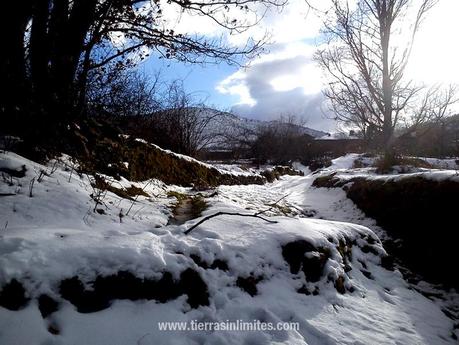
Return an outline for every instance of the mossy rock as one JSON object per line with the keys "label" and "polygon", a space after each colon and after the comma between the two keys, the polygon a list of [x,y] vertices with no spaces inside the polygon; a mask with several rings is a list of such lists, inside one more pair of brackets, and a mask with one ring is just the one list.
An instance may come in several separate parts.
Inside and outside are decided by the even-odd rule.
{"label": "mossy rock", "polygon": [[101,190],[105,190],[109,191],[122,198],[133,200],[139,195],[149,197],[149,194],[142,189],[133,185],[127,188],[119,188],[114,186],[109,183],[101,176],[96,174],[94,176],[94,180],[93,187]]}

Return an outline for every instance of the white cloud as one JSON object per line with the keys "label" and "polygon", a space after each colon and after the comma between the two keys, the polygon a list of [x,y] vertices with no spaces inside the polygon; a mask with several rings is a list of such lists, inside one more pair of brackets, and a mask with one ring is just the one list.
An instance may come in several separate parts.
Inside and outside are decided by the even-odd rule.
{"label": "white cloud", "polygon": [[[290,0],[287,5],[281,8],[271,6],[267,8],[265,5],[259,3],[249,4],[250,8],[254,11],[246,12],[231,6],[229,12],[219,11],[214,14],[216,18],[223,21],[225,17],[248,23],[256,24],[241,33],[234,33],[228,36],[228,30],[220,26],[213,20],[205,16],[190,12],[184,11],[176,4],[166,4],[167,0],[161,0],[162,6],[162,19],[165,25],[169,27],[173,27],[177,33],[203,35],[215,37],[224,36],[230,45],[244,46],[249,39],[255,40],[261,40],[267,32],[270,37],[270,41],[278,44],[283,43],[295,42],[307,38],[313,38],[317,36],[321,27],[321,20],[310,11],[304,0]],[[324,8],[331,0],[322,0],[319,5]]]}
{"label": "white cloud", "polygon": [[273,87],[275,91],[289,91],[298,88],[302,88],[305,95],[319,93],[322,89],[321,74],[320,70],[316,64],[310,61],[305,61],[303,66],[301,66],[296,70],[291,70],[287,73],[283,74],[273,78],[270,82]]}
{"label": "white cloud", "polygon": [[[320,70],[312,60],[312,56],[317,47],[313,44],[307,44],[309,38],[318,36],[321,20],[313,15],[304,20],[305,4],[300,10],[300,1],[295,1],[281,15],[275,18],[268,17],[265,22],[273,24],[276,42],[269,53],[253,61],[248,68],[237,72],[220,83],[216,89],[228,93],[227,86],[231,85],[231,95],[239,95],[240,101],[233,109],[243,115],[259,118],[275,117],[282,113],[293,112],[305,115],[310,118],[310,126],[315,125],[319,128],[328,129],[334,125],[328,120],[323,118],[324,98],[319,94],[324,84],[324,79]],[[456,17],[459,10],[459,0],[442,0],[428,15],[418,34],[407,73],[408,77],[427,84],[438,83],[459,83],[459,45],[455,44],[457,30]],[[319,3],[326,7],[326,2]]]}
{"label": "white cloud", "polygon": [[459,46],[457,43],[457,39],[459,32],[457,21],[457,15],[459,12],[459,1],[455,0],[441,0],[431,11],[426,18],[417,36],[411,58],[407,73],[411,78],[428,83],[459,83]]}
{"label": "white cloud", "polygon": [[[296,42],[309,38],[313,38],[318,35],[322,24],[321,20],[311,11],[303,0],[290,0],[286,6],[282,9],[272,8],[268,9],[263,19],[255,26],[240,35],[234,35],[229,37],[229,42],[233,44],[242,45],[249,39],[261,39],[266,32],[269,33],[271,41],[277,44],[282,44]],[[328,0],[322,0],[321,5],[323,6],[330,2]]]}
{"label": "white cloud", "polygon": [[225,79],[219,83],[216,87],[217,91],[223,94],[235,95],[238,96],[240,101],[236,104],[242,104],[252,106],[256,105],[256,101],[251,97],[250,91],[248,87],[245,82],[246,77],[246,73],[242,71],[238,71]]}
{"label": "white cloud", "polygon": [[239,102],[233,106],[232,110],[238,114],[252,118],[265,119],[274,119],[286,114],[294,114],[306,119],[308,126],[328,131],[334,127],[334,123],[330,120],[325,118],[322,107],[323,102],[321,76],[320,71],[312,60],[313,48],[305,43],[299,44],[298,42],[293,45],[287,44],[276,45],[276,50],[269,54],[255,61],[246,69],[242,69],[231,75],[218,84],[217,90],[221,92],[239,96]]}
{"label": "white cloud", "polygon": [[[229,41],[233,44],[243,45],[249,38],[258,39],[268,30],[274,43],[269,47],[269,52],[262,55],[240,70],[221,81],[216,87],[219,92],[238,96],[239,100],[233,107],[233,111],[245,116],[262,119],[269,119],[276,118],[282,114],[292,113],[306,118],[310,126],[327,130],[335,125],[329,120],[324,118],[322,108],[323,98],[321,94],[322,84],[322,73],[312,58],[316,49],[315,45],[311,43],[319,34],[322,22],[306,5],[303,0],[291,0],[280,14],[273,10],[269,11],[259,25],[240,35],[230,36]],[[319,2],[323,8],[329,5],[329,0]]]}
{"label": "white cloud", "polygon": [[324,130],[334,129],[334,123],[324,116],[323,105],[322,86],[322,73],[313,60],[313,54],[316,48],[312,45],[302,42],[294,42],[292,43],[275,44],[271,53],[267,54],[252,62],[249,67],[239,70],[219,83],[216,88],[220,92],[239,96],[239,102],[233,106],[233,111],[241,115],[261,119],[273,119],[285,114],[294,114],[305,118],[309,126]]}
{"label": "white cloud", "polygon": [[[243,85],[247,86],[247,82],[257,80],[258,84],[262,78],[264,83],[270,84],[274,90],[281,91],[287,91],[299,88],[303,89],[305,94],[318,93],[322,88],[321,73],[312,58],[315,48],[307,43],[302,43],[296,42],[292,44],[281,44],[275,45],[273,51],[251,62],[249,66],[241,69],[220,82],[217,86],[217,90],[223,93],[230,93],[229,88],[238,85]],[[256,93],[256,89],[251,91]],[[258,74],[255,78],[255,73]]]}

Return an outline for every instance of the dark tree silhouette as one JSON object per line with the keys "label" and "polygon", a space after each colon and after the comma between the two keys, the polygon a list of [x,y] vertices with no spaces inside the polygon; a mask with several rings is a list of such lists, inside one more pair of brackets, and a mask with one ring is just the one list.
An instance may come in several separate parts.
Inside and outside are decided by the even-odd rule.
{"label": "dark tree silhouette", "polygon": [[88,76],[95,71],[103,74],[109,63],[121,69],[145,58],[149,51],[154,50],[166,58],[173,58],[193,63],[213,62],[223,60],[236,63],[239,55],[250,56],[259,53],[265,41],[249,41],[245,47],[233,47],[226,45],[224,39],[209,39],[205,37],[175,33],[162,18],[163,6],[173,6],[177,10],[209,18],[230,32],[243,31],[256,23],[260,16],[251,17],[253,21],[239,20],[230,16],[230,9],[236,9],[240,12],[252,12],[252,4],[259,8],[283,5],[284,0],[170,0],[165,3],[154,0],[25,0],[20,2],[10,1],[3,3],[0,17],[4,46],[0,59],[1,84],[3,92],[0,101],[0,110],[5,123],[18,118],[23,122],[23,116],[30,115],[29,119],[37,118],[49,123],[67,123],[76,116],[84,114],[86,101]]}

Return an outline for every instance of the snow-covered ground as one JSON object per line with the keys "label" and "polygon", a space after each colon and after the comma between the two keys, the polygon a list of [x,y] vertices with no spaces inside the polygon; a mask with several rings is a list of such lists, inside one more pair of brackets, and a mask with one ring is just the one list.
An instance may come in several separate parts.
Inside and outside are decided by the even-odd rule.
{"label": "snow-covered ground", "polygon": [[[167,225],[176,199],[169,192],[192,193],[188,189],[167,185],[155,180],[135,184],[125,180],[111,182],[119,188],[135,185],[150,195],[140,196],[135,202],[121,198],[109,192],[100,196],[101,204],[96,207],[91,196],[97,194],[88,176],[79,176],[62,162],[42,166],[11,153],[1,153],[0,167],[20,171],[25,164],[25,177],[12,178],[0,173],[0,286],[14,278],[22,282],[31,301],[21,310],[13,311],[0,307],[0,344],[293,344],[456,344],[452,337],[454,324],[441,310],[440,306],[419,293],[404,281],[400,272],[385,269],[380,264],[385,252],[376,236],[385,235],[371,219],[366,218],[345,195],[341,189],[318,189],[310,187],[316,176],[303,167],[306,176],[286,176],[271,184],[242,186],[221,186],[204,196],[210,207],[204,211],[203,217],[219,212],[250,214],[257,213],[276,223],[270,223],[259,218],[223,215],[208,220],[187,235],[183,233],[200,219],[191,220],[181,225]],[[78,276],[91,290],[91,282],[97,277],[129,271],[141,278],[158,279],[167,271],[177,280],[187,267],[197,271],[208,287],[209,305],[192,308],[184,295],[162,304],[154,300],[115,300],[108,309],[90,313],[79,313],[74,306],[59,295],[59,283],[64,279]],[[158,322],[171,321],[191,322],[196,320],[204,322],[249,321],[299,323],[299,330],[215,331],[159,331]],[[311,282],[302,270],[294,274],[283,256],[283,245],[302,240],[329,254],[318,282]],[[43,319],[38,308],[37,297],[44,293],[59,301],[59,310]],[[238,278],[256,277],[258,293],[253,297],[237,285]],[[356,156],[348,156],[336,160],[324,173],[351,167]],[[227,263],[228,269],[211,269],[196,264],[193,254],[209,265],[218,259]],[[343,241],[352,244],[350,259],[345,257],[338,247]],[[337,291],[337,282],[341,279],[346,290],[344,294]],[[302,287],[319,294],[298,293]],[[305,255],[321,255],[314,250]]]}
{"label": "snow-covered ground", "polygon": [[[357,177],[365,177],[366,179],[389,180],[399,180],[404,178],[417,177],[438,181],[449,179],[455,181],[459,181],[459,165],[456,163],[459,159],[444,159],[428,158],[412,157],[418,160],[422,160],[431,165],[433,168],[424,168],[412,166],[394,166],[392,173],[386,174],[378,174],[374,166],[377,157],[367,157],[362,154],[351,153],[333,160],[333,164],[329,167],[321,170],[321,173],[326,174],[334,173],[342,179],[349,179]],[[360,167],[356,168],[354,162],[358,162]]]}
{"label": "snow-covered ground", "polygon": [[426,157],[428,158],[420,158],[430,164],[434,167],[440,169],[442,169],[459,170],[459,159],[457,158],[443,159],[434,158],[430,158]]}

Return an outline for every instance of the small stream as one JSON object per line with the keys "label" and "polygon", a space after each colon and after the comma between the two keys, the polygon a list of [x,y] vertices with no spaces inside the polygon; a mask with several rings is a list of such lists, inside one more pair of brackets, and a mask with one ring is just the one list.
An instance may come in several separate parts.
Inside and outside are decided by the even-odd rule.
{"label": "small stream", "polygon": [[168,223],[168,225],[179,225],[183,224],[188,221],[193,219],[197,217],[193,214],[193,199],[189,197],[178,202],[173,211],[173,215],[169,218]]}

